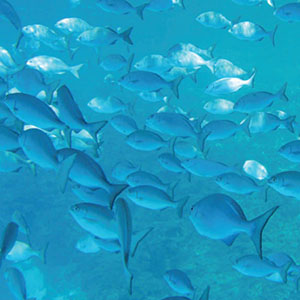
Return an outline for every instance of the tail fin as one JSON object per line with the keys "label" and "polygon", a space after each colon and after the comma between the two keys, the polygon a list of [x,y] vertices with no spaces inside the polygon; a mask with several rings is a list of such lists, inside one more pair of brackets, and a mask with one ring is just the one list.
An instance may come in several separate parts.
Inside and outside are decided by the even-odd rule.
{"label": "tail fin", "polygon": [[79,78],[79,73],[78,73],[81,68],[83,65],[84,64],[80,64],[78,65],[77,65],[70,67],[70,71],[78,80]]}
{"label": "tail fin", "polygon": [[184,0],[179,0],[178,3],[178,4],[182,9],[186,9],[184,4]]}
{"label": "tail fin", "polygon": [[113,184],[114,190],[114,191],[110,193],[109,208],[112,209],[116,200],[124,190],[128,188],[128,185],[126,184],[115,184],[114,186]]}
{"label": "tail fin", "polygon": [[204,152],[205,148],[205,143],[208,137],[211,133],[210,131],[208,132],[200,131],[202,132],[198,133],[197,137],[197,141],[198,147],[199,147],[201,152]]}
{"label": "tail fin", "polygon": [[214,58],[208,61],[206,61],[206,65],[209,70],[210,70],[213,75],[215,71],[215,64],[218,59],[216,58]]}
{"label": "tail fin", "polygon": [[205,56],[212,58],[214,57],[213,51],[214,52],[216,45],[217,44],[215,44],[211,45],[205,52],[207,52],[203,55],[207,55]]}
{"label": "tail fin", "polygon": [[70,171],[72,167],[77,156],[76,152],[75,154],[71,155],[68,157],[63,161],[61,163],[58,170],[57,176],[59,180],[58,180],[61,192],[64,193],[65,191],[69,176]]}
{"label": "tail fin", "polygon": [[135,254],[139,245],[144,239],[144,238],[148,236],[148,234],[155,228],[153,227],[149,227],[151,228],[134,233],[132,237],[131,252],[131,257],[134,257]]}
{"label": "tail fin", "polygon": [[181,217],[182,219],[183,214],[183,210],[185,206],[189,199],[189,196],[185,196],[187,197],[184,197],[177,202],[177,208],[176,206],[177,213],[180,219]]}
{"label": "tail fin", "polygon": [[248,80],[246,80],[246,85],[251,86],[253,89],[254,85],[254,79],[256,74],[256,70],[254,69],[252,74]]}
{"label": "tail fin", "polygon": [[179,77],[173,81],[170,82],[170,85],[171,89],[176,97],[178,100],[179,98],[179,91],[178,89],[179,85],[181,82],[183,78],[184,77]]}
{"label": "tail fin", "polygon": [[107,125],[108,121],[101,121],[97,122],[89,123],[87,125],[87,129],[89,132],[93,137],[96,143],[97,143],[97,136],[100,131]]}
{"label": "tail fin", "polygon": [[252,226],[251,230],[249,234],[255,246],[257,252],[261,259],[262,257],[262,236],[263,230],[266,225],[268,221],[275,212],[279,207],[280,206],[275,206],[275,207],[269,210],[260,216],[250,221],[250,222]]}
{"label": "tail fin", "polygon": [[144,4],[139,6],[135,8],[136,10],[137,15],[139,16],[141,20],[144,20],[144,18],[143,14],[144,10],[148,5],[148,3],[146,3]]}
{"label": "tail fin", "polygon": [[273,31],[269,32],[268,33],[271,39],[273,45],[275,48],[275,35],[277,31],[278,27],[278,25],[276,25]]}
{"label": "tail fin", "polygon": [[47,251],[49,246],[49,242],[47,242],[44,248],[42,248],[39,252],[39,256],[43,263],[46,264],[47,260],[46,261],[47,255]]}
{"label": "tail fin", "polygon": [[49,105],[52,104],[52,100],[54,91],[57,89],[60,84],[60,80],[57,80],[47,85],[46,95],[47,101],[47,102]]}
{"label": "tail fin", "polygon": [[126,30],[121,33],[119,33],[119,37],[121,38],[127,43],[131,45],[133,45],[133,43],[130,37],[130,35],[132,31],[133,27],[130,27],[130,28]]}
{"label": "tail fin", "polygon": [[296,116],[291,116],[283,120],[282,121],[286,129],[292,133],[294,133],[295,132],[294,127],[293,125],[296,118]]}
{"label": "tail fin", "polygon": [[178,185],[181,180],[181,179],[176,180],[178,181],[174,181],[168,184],[167,186],[166,193],[170,195],[171,195],[172,198],[174,198],[174,191],[177,185]]}
{"label": "tail fin", "polygon": [[131,55],[130,55],[127,61],[127,70],[126,68],[127,73],[129,73],[131,69],[133,60],[134,60],[134,54],[133,54]]}
{"label": "tail fin", "polygon": [[237,17],[237,18],[232,20],[231,22],[231,26],[232,26],[240,22],[241,16]]}
{"label": "tail fin", "polygon": [[207,287],[202,294],[199,299],[200,300],[208,300],[209,298],[210,286],[207,286]]}
{"label": "tail fin", "polygon": [[280,99],[285,101],[288,102],[289,100],[285,93],[286,93],[287,84],[286,82],[276,94]]}
{"label": "tail fin", "polygon": [[283,283],[287,283],[287,279],[288,271],[291,266],[293,263],[294,262],[290,261],[282,267],[280,271],[280,276],[283,282]]}
{"label": "tail fin", "polygon": [[250,138],[251,136],[250,127],[249,127],[251,119],[251,117],[249,117],[247,118],[240,123],[240,127]]}

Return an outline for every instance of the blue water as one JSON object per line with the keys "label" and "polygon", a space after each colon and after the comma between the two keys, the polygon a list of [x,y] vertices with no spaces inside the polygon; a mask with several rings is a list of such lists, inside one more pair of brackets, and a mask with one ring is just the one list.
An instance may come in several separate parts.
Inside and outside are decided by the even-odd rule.
{"label": "blue water", "polygon": [[[230,248],[221,242],[199,236],[188,218],[190,205],[211,193],[224,192],[213,180],[193,176],[190,183],[185,175],[175,175],[161,168],[157,160],[158,155],[166,150],[142,152],[130,148],[125,142],[125,137],[108,126],[104,129],[102,153],[99,161],[109,179],[113,167],[116,163],[126,159],[145,170],[155,173],[165,182],[174,181],[181,177],[180,185],[176,190],[176,200],[189,194],[190,200],[185,209],[183,218],[179,219],[174,210],[153,211],[139,207],[127,201],[132,212],[134,229],[143,229],[152,225],[155,229],[140,245],[136,255],[129,263],[134,276],[132,297],[128,295],[127,283],[122,266],[121,255],[101,251],[95,254],[80,253],[75,247],[76,241],[85,234],[68,212],[70,205],[80,202],[71,191],[70,184],[63,195],[59,190],[55,173],[38,168],[36,177],[28,168],[23,168],[17,173],[2,173],[0,181],[1,196],[0,229],[4,229],[15,210],[21,211],[30,226],[33,248],[38,249],[50,242],[45,266],[37,257],[16,265],[25,272],[30,296],[40,299],[105,300],[145,299],[154,300],[176,295],[163,280],[165,270],[177,268],[187,273],[199,295],[208,284],[211,288],[210,299],[250,300],[254,299],[291,300],[300,298],[292,281],[284,285],[258,278],[247,277],[232,269],[232,263],[239,257],[256,251],[248,236],[241,235]],[[129,47],[121,42],[102,51],[101,56],[113,53],[120,53],[127,57],[134,52],[136,61],[149,54],[159,54],[166,55],[168,48],[179,42],[192,43],[204,49],[216,43],[214,56],[228,59],[247,71],[256,68],[255,90],[278,91],[284,82],[288,82],[287,94],[290,102],[275,101],[270,111],[283,110],[289,114],[298,114],[300,94],[299,90],[300,50],[299,35],[300,25],[281,22],[273,16],[272,8],[265,4],[253,7],[239,6],[228,0],[186,0],[186,10],[177,7],[172,10],[160,13],[145,11],[143,22],[135,14],[115,15],[104,12],[91,0],[83,0],[77,8],[71,8],[67,0],[40,1],[36,0],[9,0],[20,16],[23,25],[42,24],[52,28],[57,21],[66,17],[79,17],[94,25],[126,28],[133,26],[132,38],[134,45]],[[61,83],[67,84],[88,121],[107,120],[110,116],[100,116],[89,109],[86,104],[92,97],[113,95],[119,97],[126,102],[136,100],[135,117],[139,128],[143,128],[146,117],[160,108],[163,104],[144,102],[134,94],[115,85],[103,83],[107,73],[97,65],[94,49],[82,46],[72,62],[65,53],[58,56],[70,64],[84,63],[79,80],[68,74],[60,77]],[[281,206],[265,228],[263,236],[263,251],[284,251],[294,258],[296,262],[300,262],[299,252],[300,242],[299,236],[300,208],[297,201],[270,190],[269,201],[265,204],[263,191],[245,196],[230,194],[242,207],[247,217],[251,219],[275,205]],[[296,138],[286,130],[278,130],[266,134],[256,135],[250,138],[241,132],[229,139],[210,143],[209,158],[231,165],[241,164],[248,159],[257,160],[266,166],[270,174],[288,170],[297,170],[298,166],[279,156],[277,152],[281,145]],[[240,41],[224,31],[205,28],[194,20],[199,13],[209,10],[219,11],[228,18],[254,21],[270,31],[279,23],[275,48],[268,38],[260,42]],[[180,99],[171,98],[172,104],[177,105],[199,118],[204,116],[203,104],[213,98],[203,93],[204,89],[215,78],[205,68],[199,71],[197,84],[187,78],[180,84]],[[10,50],[18,35],[16,31],[7,20],[0,19],[1,46]],[[4,280],[0,280],[0,300],[14,300]],[[41,47],[39,54],[56,55],[54,50]],[[227,98],[234,101],[245,93],[244,89]],[[239,114],[225,117],[239,122],[245,115]],[[6,261],[0,273],[2,279],[5,267],[14,265]],[[125,73],[120,72],[113,75],[117,79]],[[135,6],[144,1],[130,1]],[[281,5],[288,2],[277,0],[276,4]],[[223,116],[209,116],[210,120]]]}

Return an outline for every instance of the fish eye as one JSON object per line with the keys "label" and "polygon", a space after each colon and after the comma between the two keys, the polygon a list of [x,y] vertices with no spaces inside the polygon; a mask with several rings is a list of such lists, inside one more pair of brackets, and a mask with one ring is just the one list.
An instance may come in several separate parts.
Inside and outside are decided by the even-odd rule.
{"label": "fish eye", "polygon": [[277,178],[278,177],[274,176],[269,180],[272,182],[276,182]]}
{"label": "fish eye", "polygon": [[79,211],[79,208],[76,204],[73,208],[74,211]]}

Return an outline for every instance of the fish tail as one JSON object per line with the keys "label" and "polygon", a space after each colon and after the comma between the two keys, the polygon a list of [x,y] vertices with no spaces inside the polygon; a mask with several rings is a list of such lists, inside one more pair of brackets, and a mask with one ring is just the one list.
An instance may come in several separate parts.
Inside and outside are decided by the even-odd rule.
{"label": "fish tail", "polygon": [[130,37],[130,35],[132,31],[133,27],[131,27],[129,28],[121,33],[120,32],[119,37],[123,39],[125,42],[131,45],[133,45],[133,43]]}
{"label": "fish tail", "polygon": [[275,35],[277,31],[278,27],[278,25],[276,25],[273,31],[269,32],[269,36],[270,36],[273,46],[275,47]]}
{"label": "fish tail", "polygon": [[98,138],[97,137],[100,131],[107,125],[108,121],[100,121],[98,122],[88,123],[88,130],[89,132],[92,136],[96,143],[98,142]]}
{"label": "fish tail", "polygon": [[250,126],[251,117],[248,117],[240,123],[240,128],[250,137],[251,137]]}
{"label": "fish tail", "polygon": [[205,55],[210,58],[213,58],[214,56],[213,52],[214,52],[216,45],[217,44],[214,44],[210,46],[206,51]]}
{"label": "fish tail", "polygon": [[48,85],[47,88],[46,94],[47,102],[49,105],[52,104],[53,96],[54,91],[57,89],[60,84],[60,80],[57,80],[53,82]]}
{"label": "fish tail", "polygon": [[82,68],[83,64],[78,64],[80,65],[77,65],[70,67],[70,71],[78,80],[79,78],[79,73],[78,73],[81,68]]}
{"label": "fish tail", "polygon": [[129,73],[131,69],[134,58],[134,54],[131,54],[128,59],[127,64],[127,70],[126,68],[127,73]]}
{"label": "fish tail", "polygon": [[216,58],[212,58],[211,60],[207,61],[206,65],[209,70],[210,70],[213,75],[215,71],[215,64],[218,59]]}
{"label": "fish tail", "polygon": [[205,143],[208,137],[211,133],[212,132],[205,132],[201,131],[201,132],[197,134],[197,143],[199,148],[201,152],[204,152],[205,148]]}
{"label": "fish tail", "polygon": [[183,210],[190,197],[188,196],[186,196],[184,197],[177,202],[177,208],[176,206],[177,214],[178,214],[179,218],[182,218],[183,214]]}
{"label": "fish tail", "polygon": [[185,10],[186,9],[184,4],[184,0],[179,0],[178,4],[181,8]]}
{"label": "fish tail", "polygon": [[256,69],[253,69],[253,70],[252,74],[248,80],[246,80],[246,85],[251,86],[253,89],[254,85],[254,81],[256,73]]}
{"label": "fish tail", "polygon": [[238,18],[232,20],[231,22],[231,26],[232,26],[240,22],[241,16],[236,17]]}
{"label": "fish tail", "polygon": [[210,286],[207,286],[207,287],[203,292],[199,299],[200,300],[208,300],[209,298]]}
{"label": "fish tail", "polygon": [[136,10],[137,15],[139,16],[141,20],[144,20],[144,18],[143,14],[144,10],[148,5],[148,3],[144,3],[146,4],[143,4],[139,6],[138,6],[135,8]]}
{"label": "fish tail", "polygon": [[129,187],[127,184],[116,184],[118,185],[114,185],[115,189],[114,191],[110,193],[109,208],[112,209],[114,205],[115,202],[122,192]]}
{"label": "fish tail", "polygon": [[173,81],[170,82],[170,85],[171,89],[178,100],[179,98],[179,92],[178,88],[183,78],[182,76],[180,77],[179,77]]}
{"label": "fish tail", "polygon": [[294,262],[290,261],[282,267],[280,271],[280,276],[283,282],[283,283],[287,283],[287,279],[288,271],[291,266],[293,263]]}
{"label": "fish tail", "polygon": [[276,95],[282,100],[288,102],[289,100],[287,96],[286,95],[287,82],[286,82],[277,93]]}
{"label": "fish tail", "polygon": [[276,8],[275,3],[273,0],[266,0],[267,4],[271,7],[275,9]]}
{"label": "fish tail", "polygon": [[249,234],[255,246],[257,252],[261,259],[262,257],[262,236],[263,230],[266,225],[268,221],[275,212],[279,207],[280,206],[275,206],[275,207],[269,210],[263,214],[250,221],[250,222],[253,226]]}
{"label": "fish tail", "polygon": [[176,180],[178,181],[174,181],[168,184],[166,191],[167,193],[168,194],[172,196],[173,199],[174,197],[174,190],[181,180],[181,179]]}
{"label": "fish tail", "polygon": [[286,129],[292,133],[294,133],[295,132],[293,124],[294,124],[296,117],[297,116],[291,116],[287,118],[283,120],[282,120]]}
{"label": "fish tail", "polygon": [[62,193],[64,193],[66,188],[66,187],[69,177],[70,172],[73,166],[75,160],[77,156],[76,152],[75,154],[71,155],[68,157],[63,161],[61,163],[58,169],[57,175],[60,189]]}
{"label": "fish tail", "polygon": [[49,246],[49,242],[47,242],[44,248],[42,248],[39,252],[39,256],[43,263],[44,264],[46,264],[47,260],[47,251]]}
{"label": "fish tail", "polygon": [[[147,229],[145,230],[147,231],[141,231],[140,233],[136,234],[136,239],[132,241],[131,249],[132,249],[131,253],[131,257],[134,257],[135,254],[139,245],[144,239],[144,238],[148,236],[148,235],[154,228],[155,227],[151,227]],[[135,237],[134,235],[133,239]]]}
{"label": "fish tail", "polygon": [[300,274],[298,275],[297,275],[295,279],[296,287],[296,291],[299,291],[299,284],[300,278]]}

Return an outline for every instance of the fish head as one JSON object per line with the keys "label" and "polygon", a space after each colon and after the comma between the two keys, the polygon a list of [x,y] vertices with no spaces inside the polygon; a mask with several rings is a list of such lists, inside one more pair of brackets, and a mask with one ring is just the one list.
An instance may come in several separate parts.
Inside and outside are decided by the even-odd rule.
{"label": "fish head", "polygon": [[87,210],[84,206],[84,205],[79,204],[75,204],[70,207],[69,212],[70,212],[72,216],[79,218],[84,218],[87,214]]}
{"label": "fish head", "polygon": [[281,185],[279,176],[275,175],[274,175],[270,177],[267,182],[269,186],[273,187],[278,186],[280,186]]}
{"label": "fish head", "polygon": [[212,106],[213,108],[212,102],[208,102],[204,104],[203,109],[207,111],[207,112],[211,112],[212,110]]}
{"label": "fish head", "polygon": [[34,31],[34,27],[30,25],[26,25],[28,26],[24,26],[22,29],[22,33],[26,35],[32,34]]}
{"label": "fish head", "polygon": [[278,18],[283,21],[287,21],[289,20],[291,15],[292,15],[292,12],[287,7],[283,6],[284,7],[280,7],[274,10],[273,15],[277,17]]}
{"label": "fish head", "polygon": [[29,67],[35,67],[36,63],[37,62],[33,59],[29,59],[28,61],[27,59],[26,65]]}
{"label": "fish head", "polygon": [[137,200],[142,200],[139,194],[137,189],[133,188],[128,188],[125,192],[126,196],[131,200],[133,201],[134,200],[139,199]]}
{"label": "fish head", "polygon": [[157,114],[153,114],[151,115],[146,119],[145,124],[146,126],[153,129],[154,124],[157,122]]}
{"label": "fish head", "polygon": [[63,19],[61,20],[56,23],[55,23],[54,27],[60,30],[65,29],[67,25],[67,19]]}
{"label": "fish head", "polygon": [[282,146],[281,146],[279,150],[278,151],[279,154],[283,156],[290,154],[292,151],[291,152],[291,147],[287,144]]}

